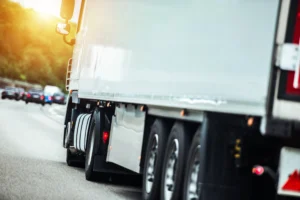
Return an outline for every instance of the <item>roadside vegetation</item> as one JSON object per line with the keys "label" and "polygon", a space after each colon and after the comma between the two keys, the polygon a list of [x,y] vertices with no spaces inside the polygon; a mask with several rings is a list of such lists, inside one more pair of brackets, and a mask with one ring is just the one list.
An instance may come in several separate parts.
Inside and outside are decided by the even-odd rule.
{"label": "roadside vegetation", "polygon": [[[72,54],[72,47],[64,43],[62,36],[55,32],[56,24],[63,20],[53,16],[43,15],[31,9],[25,9],[17,3],[12,2],[8,0],[1,0],[0,9],[0,77],[23,81],[31,83],[45,85],[49,84],[58,86],[63,90],[65,86],[65,79],[67,63]],[[74,36],[76,25],[72,24],[70,37]]]}

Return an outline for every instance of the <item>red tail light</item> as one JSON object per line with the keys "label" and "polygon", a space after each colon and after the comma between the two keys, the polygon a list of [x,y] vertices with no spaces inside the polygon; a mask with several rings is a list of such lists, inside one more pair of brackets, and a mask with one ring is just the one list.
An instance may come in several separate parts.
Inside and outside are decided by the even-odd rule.
{"label": "red tail light", "polygon": [[51,102],[52,98],[50,95],[48,98]]}
{"label": "red tail light", "polygon": [[109,132],[105,131],[104,130],[102,137],[103,143],[106,144],[109,138]]}
{"label": "red tail light", "polygon": [[[289,71],[287,77],[286,89],[285,90],[287,94],[294,95],[300,95],[300,88],[296,88],[293,86],[294,76],[295,72],[293,71]],[[296,17],[295,24],[293,32],[294,33],[293,38],[293,43],[295,44],[299,44],[300,32],[300,3],[299,1],[297,9],[297,13]]]}
{"label": "red tail light", "polygon": [[39,98],[42,100],[44,100],[44,95],[43,95]]}
{"label": "red tail light", "polygon": [[27,96],[27,98],[30,98],[31,95],[28,93]]}
{"label": "red tail light", "polygon": [[261,166],[256,166],[252,169],[252,173],[258,176],[261,176],[264,172],[264,168]]}

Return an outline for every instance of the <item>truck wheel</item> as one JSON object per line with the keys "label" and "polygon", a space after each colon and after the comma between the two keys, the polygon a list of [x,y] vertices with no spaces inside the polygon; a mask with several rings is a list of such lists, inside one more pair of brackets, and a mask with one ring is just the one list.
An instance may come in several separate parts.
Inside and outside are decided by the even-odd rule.
{"label": "truck wheel", "polygon": [[83,155],[73,154],[71,152],[69,148],[67,148],[66,155],[66,162],[68,166],[73,167],[82,167],[84,162],[84,157]]}
{"label": "truck wheel", "polygon": [[164,161],[163,168],[162,176],[161,193],[161,200],[177,200],[181,199],[182,186],[183,176],[188,149],[190,142],[190,138],[189,133],[183,123],[177,122],[172,128],[168,139]]}
{"label": "truck wheel", "polygon": [[193,139],[190,149],[188,157],[187,166],[186,165],[185,176],[184,185],[183,200],[197,200],[199,199],[198,176],[200,168],[200,128],[199,128],[196,133]]}
{"label": "truck wheel", "polygon": [[167,124],[165,124],[163,120],[157,119],[151,127],[151,131],[149,137],[146,151],[144,168],[143,175],[143,190],[142,188],[143,199],[146,200],[159,199],[161,175],[165,148],[167,140],[167,136],[169,132]]}
{"label": "truck wheel", "polygon": [[93,114],[91,122],[90,121],[90,126],[88,135],[86,151],[85,162],[85,172],[86,180],[90,181],[94,181],[95,179],[95,173],[93,169],[94,163],[94,159],[100,144],[100,134],[97,135],[96,133],[100,133],[100,130],[97,130],[100,128],[99,124],[96,124],[96,115],[98,115],[100,111],[95,111],[95,113]]}
{"label": "truck wheel", "polygon": [[75,162],[75,156],[73,156],[70,150],[68,149],[70,148],[67,148],[66,157],[66,162],[68,166],[74,166],[75,164],[74,160]]}
{"label": "truck wheel", "polygon": [[68,122],[64,130],[63,146],[65,148],[69,148],[70,144],[71,130],[71,122]]}
{"label": "truck wheel", "polygon": [[70,121],[67,125],[66,130],[65,128],[64,139],[64,146],[66,149],[66,162],[68,166],[74,166],[75,164],[75,160],[78,160],[74,154],[73,156],[69,148],[69,142],[70,132],[69,132],[71,128],[70,125],[71,125]]}

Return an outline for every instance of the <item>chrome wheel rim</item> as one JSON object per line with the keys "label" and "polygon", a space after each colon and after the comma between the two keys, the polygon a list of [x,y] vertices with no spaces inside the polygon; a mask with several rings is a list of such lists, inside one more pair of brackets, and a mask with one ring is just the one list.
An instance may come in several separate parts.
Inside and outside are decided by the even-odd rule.
{"label": "chrome wheel rim", "polygon": [[68,140],[70,136],[71,128],[71,122],[68,122],[66,129],[66,134],[64,140],[65,146],[67,146]]}
{"label": "chrome wheel rim", "polygon": [[178,160],[179,144],[178,139],[174,139],[172,142],[171,146],[171,151],[168,157],[167,163],[165,176],[164,179],[165,179],[164,184],[164,198],[165,200],[169,200],[172,198],[174,189],[175,187],[176,174],[177,170]]}
{"label": "chrome wheel rim", "polygon": [[158,145],[158,136],[156,133],[153,138],[151,144],[152,142],[151,149],[149,159],[147,164],[146,181],[146,192],[149,194],[151,192],[153,185],[153,184],[155,177],[155,170],[157,157]]}
{"label": "chrome wheel rim", "polygon": [[190,200],[198,200],[199,198],[199,193],[198,180],[198,176],[200,168],[200,163],[199,159],[200,151],[200,145],[198,145],[194,151],[192,161],[192,165],[189,173],[188,176],[187,192],[187,199]]}
{"label": "chrome wheel rim", "polygon": [[88,154],[89,152],[88,159],[88,165],[90,165],[92,158],[92,156],[94,148],[95,133],[95,130],[93,130],[91,137],[91,141],[89,146],[89,150]]}

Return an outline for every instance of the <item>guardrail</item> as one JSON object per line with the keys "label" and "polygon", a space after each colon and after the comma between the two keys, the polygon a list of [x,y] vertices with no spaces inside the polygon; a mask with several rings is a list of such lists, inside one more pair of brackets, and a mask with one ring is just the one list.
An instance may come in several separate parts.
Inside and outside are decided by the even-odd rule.
{"label": "guardrail", "polygon": [[34,84],[22,81],[14,80],[6,78],[4,78],[0,77],[0,87],[11,86],[17,87],[21,87],[27,89],[35,87],[36,88],[42,88],[42,86],[38,84]]}

